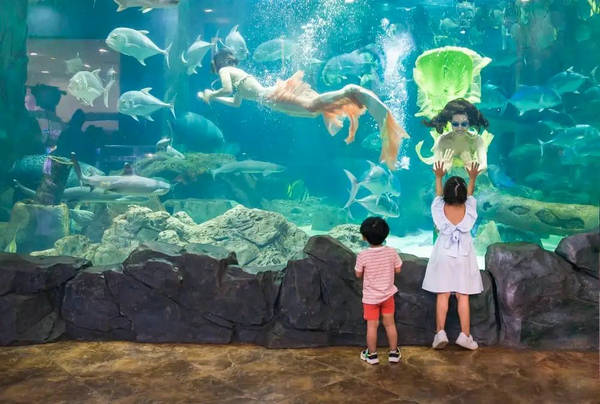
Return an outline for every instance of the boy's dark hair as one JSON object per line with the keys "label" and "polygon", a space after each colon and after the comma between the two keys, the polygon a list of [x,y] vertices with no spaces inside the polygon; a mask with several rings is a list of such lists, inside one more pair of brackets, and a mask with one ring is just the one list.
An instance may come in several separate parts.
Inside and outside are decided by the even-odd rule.
{"label": "boy's dark hair", "polygon": [[385,240],[389,234],[390,229],[386,221],[379,217],[369,217],[363,221],[360,228],[360,232],[365,238],[369,244],[374,245],[381,245]]}
{"label": "boy's dark hair", "polygon": [[467,187],[466,183],[464,179],[458,176],[453,176],[448,179],[444,185],[443,192],[443,198],[444,202],[450,205],[463,204],[467,201]]}
{"label": "boy's dark hair", "polygon": [[442,111],[441,111],[434,117],[430,121],[424,120],[423,123],[425,126],[435,128],[438,133],[442,134],[448,122],[452,121],[452,116],[456,114],[462,114],[467,115],[470,125],[480,131],[482,127],[487,128],[489,124],[488,120],[483,115],[472,103],[462,98],[458,98],[447,103]]}
{"label": "boy's dark hair", "polygon": [[223,48],[215,53],[211,62],[212,70],[217,75],[219,71],[222,67],[231,66],[236,66],[239,62],[231,50],[226,48]]}

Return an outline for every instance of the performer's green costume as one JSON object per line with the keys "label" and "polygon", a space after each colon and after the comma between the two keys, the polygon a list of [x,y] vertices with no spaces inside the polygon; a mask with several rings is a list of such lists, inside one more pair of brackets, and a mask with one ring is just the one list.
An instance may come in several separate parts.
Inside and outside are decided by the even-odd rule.
{"label": "performer's green costume", "polygon": [[[479,103],[481,95],[481,82],[480,71],[491,62],[491,58],[483,57],[468,48],[450,46],[425,51],[417,58],[413,72],[413,76],[418,88],[418,96],[417,103],[420,109],[416,116],[424,116],[430,119],[439,113],[449,101],[459,98],[463,98],[474,104]],[[438,138],[442,135],[433,128],[430,132],[434,140],[434,145],[432,149],[433,155],[427,158],[421,155],[422,141],[416,145],[416,152],[420,159],[427,164],[433,164],[435,159],[439,157],[439,152],[436,148]],[[482,141],[477,146],[479,153],[486,153],[489,144],[493,138],[492,134],[484,130],[480,135]],[[456,156],[453,166],[462,166],[464,162],[461,157]],[[485,150],[480,149],[485,146]]]}

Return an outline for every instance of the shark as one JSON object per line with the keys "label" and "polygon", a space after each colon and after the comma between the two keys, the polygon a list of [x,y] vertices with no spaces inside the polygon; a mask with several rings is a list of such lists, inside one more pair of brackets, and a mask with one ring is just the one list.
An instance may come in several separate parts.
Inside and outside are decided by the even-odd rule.
{"label": "shark", "polygon": [[[84,185],[84,186],[69,187],[65,189],[61,198],[61,202],[70,203],[98,202],[109,203],[129,203],[144,202],[148,200],[148,198],[140,195],[127,195],[106,191],[102,189]],[[25,196],[32,199],[36,194],[36,191],[23,185],[17,180],[13,179],[13,187],[18,190]]]}
{"label": "shark", "polygon": [[170,184],[165,181],[131,174],[127,175],[119,175],[99,176],[95,175],[87,176],[82,173],[78,163],[73,153],[72,158],[73,166],[82,186],[87,185],[94,190],[98,188],[107,192],[113,192],[118,194],[129,195],[159,196],[167,194],[171,188]]}

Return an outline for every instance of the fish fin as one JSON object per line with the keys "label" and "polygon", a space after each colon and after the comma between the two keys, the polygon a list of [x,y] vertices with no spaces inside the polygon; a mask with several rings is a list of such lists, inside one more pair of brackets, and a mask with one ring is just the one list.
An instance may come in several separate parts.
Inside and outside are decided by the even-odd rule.
{"label": "fish fin", "polygon": [[230,34],[238,31],[238,29],[239,25],[235,25],[230,31]]}
{"label": "fish fin", "polygon": [[143,117],[147,120],[152,122],[155,120],[149,115],[144,115]]}
{"label": "fish fin", "polygon": [[152,89],[151,87],[146,87],[148,88],[144,88],[139,91],[145,94],[149,95],[149,94]]}
{"label": "fish fin", "polygon": [[169,104],[169,108],[174,118],[176,119],[175,111],[174,107],[174,103],[170,103],[172,104]]}
{"label": "fish fin", "polygon": [[145,35],[149,34],[149,31],[147,30],[139,30],[137,31]]}
{"label": "fish fin", "polygon": [[537,139],[540,146],[540,158],[543,158],[544,154],[544,148],[543,148],[545,144],[550,143],[549,141],[545,142],[538,138],[539,139]]}
{"label": "fish fin", "polygon": [[153,8],[149,7],[144,8],[142,9],[142,13],[146,13],[152,11]]}
{"label": "fish fin", "polygon": [[344,206],[345,209],[349,209],[349,208],[355,200],[359,188],[359,184],[355,176],[349,171],[344,169],[344,171],[349,180],[351,184],[351,188],[349,193],[349,197],[345,205]]}
{"label": "fish fin", "polygon": [[101,70],[100,68],[93,70],[91,73],[95,75],[95,76],[99,78],[99,74]]}
{"label": "fish fin", "polygon": [[367,162],[369,165],[369,169],[371,169],[377,166],[378,165],[373,162],[369,160],[367,160]]}
{"label": "fish fin", "polygon": [[137,59],[141,65],[146,66],[144,59]]}
{"label": "fish fin", "polygon": [[169,56],[170,50],[172,46],[173,43],[172,43],[167,46],[167,48],[163,51],[163,55],[164,54],[167,67],[168,68],[170,68]]}
{"label": "fish fin", "polygon": [[574,72],[573,71],[574,66],[570,66],[567,70],[566,68],[566,71],[570,72]]}
{"label": "fish fin", "polygon": [[135,115],[130,115],[132,118],[138,122],[139,122],[139,120],[137,116]]}
{"label": "fish fin", "polygon": [[109,92],[113,85],[114,85],[115,81],[114,79],[111,79],[104,89],[103,93],[104,95],[104,104],[107,109],[109,106],[108,104]]}
{"label": "fish fin", "polygon": [[188,63],[188,62],[185,58],[185,52],[182,52],[181,55],[181,60],[184,65],[187,65]]}
{"label": "fish fin", "polygon": [[121,12],[127,8],[123,6],[124,5],[119,4],[117,10],[117,12]]}

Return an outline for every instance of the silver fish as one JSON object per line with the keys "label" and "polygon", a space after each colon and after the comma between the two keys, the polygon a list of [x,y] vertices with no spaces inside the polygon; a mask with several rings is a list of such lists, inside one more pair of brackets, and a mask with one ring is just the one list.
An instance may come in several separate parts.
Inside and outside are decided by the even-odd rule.
{"label": "silver fish", "polygon": [[108,98],[109,92],[116,80],[112,79],[104,86],[99,76],[100,69],[97,69],[91,72],[87,71],[77,72],[69,81],[67,88],[67,92],[80,101],[89,106],[93,106],[94,101],[101,95],[103,95],[104,104],[107,109],[108,107]]}
{"label": "silver fish", "polygon": [[344,208],[348,208],[351,204],[355,202],[358,191],[362,187],[368,190],[375,195],[380,195],[386,193],[392,196],[398,196],[400,195],[398,183],[395,180],[395,178],[392,173],[388,169],[369,161],[369,169],[364,173],[360,183],[350,171],[344,170],[345,173],[351,184],[349,196]]}
{"label": "silver fish", "polygon": [[202,67],[202,61],[207,52],[209,51],[212,45],[211,43],[201,40],[199,35],[195,42],[188,48],[186,52],[182,53],[181,60],[187,68],[187,74],[190,75],[197,73],[197,67]]}
{"label": "silver fish", "polygon": [[231,30],[225,39],[225,46],[231,50],[236,58],[240,61],[245,60],[249,53],[244,39],[238,31],[238,24],[231,29]]}
{"label": "silver fish", "polygon": [[170,45],[164,50],[160,48],[145,35],[149,33],[147,30],[137,30],[121,27],[112,30],[109,34],[106,40],[106,44],[112,49],[122,54],[136,58],[141,64],[145,66],[145,59],[158,54],[163,54],[165,58],[167,66],[169,66],[169,57]]}
{"label": "silver fish", "polygon": [[384,194],[378,195],[372,194],[368,196],[355,201],[358,203],[370,212],[374,214],[383,216],[384,217],[395,218],[400,216],[399,211],[399,206],[392,198],[389,194]]}
{"label": "silver fish", "polygon": [[170,103],[166,103],[158,99],[150,94],[151,88],[145,88],[139,91],[129,91],[121,95],[118,102],[118,109],[121,114],[129,115],[137,121],[139,116],[141,116],[150,121],[153,121],[151,114],[162,108],[169,108],[175,118],[174,105]]}

